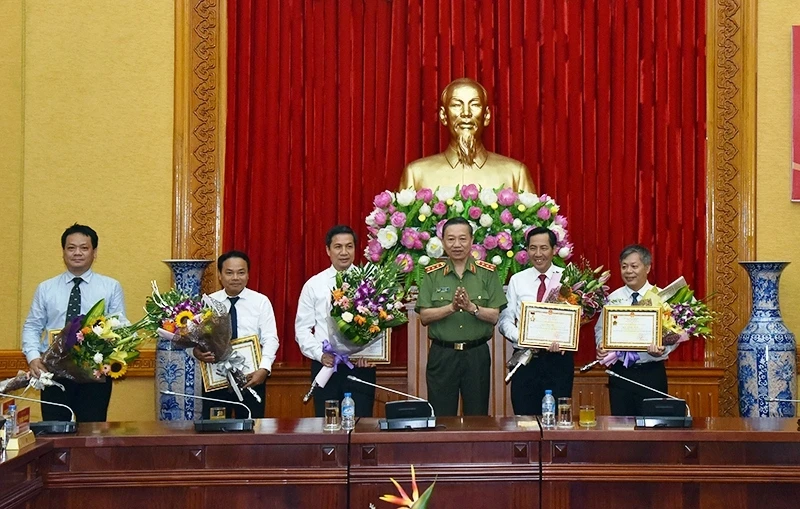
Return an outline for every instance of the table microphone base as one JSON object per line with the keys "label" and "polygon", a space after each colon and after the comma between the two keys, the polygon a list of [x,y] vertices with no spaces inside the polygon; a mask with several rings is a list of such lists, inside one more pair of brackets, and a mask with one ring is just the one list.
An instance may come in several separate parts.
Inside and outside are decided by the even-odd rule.
{"label": "table microphone base", "polygon": [[254,430],[254,419],[204,419],[194,422],[195,432],[249,432]]}
{"label": "table microphone base", "polygon": [[34,433],[36,435],[46,435],[69,434],[76,433],[77,429],[77,423],[72,421],[43,421],[39,422],[34,422],[30,423],[30,428]]}
{"label": "table microphone base", "polygon": [[693,423],[692,417],[682,417],[654,416],[650,417],[646,416],[637,416],[635,419],[635,429],[652,429],[675,428],[691,428]]}
{"label": "table microphone base", "polygon": [[409,418],[379,419],[379,426],[381,430],[431,430],[436,428],[436,417],[417,417],[419,418],[407,417]]}

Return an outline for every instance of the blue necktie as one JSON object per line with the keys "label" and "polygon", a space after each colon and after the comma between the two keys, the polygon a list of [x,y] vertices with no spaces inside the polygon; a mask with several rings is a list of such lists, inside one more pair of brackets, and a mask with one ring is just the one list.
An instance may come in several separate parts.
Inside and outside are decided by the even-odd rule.
{"label": "blue necktie", "polygon": [[238,338],[238,320],[237,311],[235,307],[236,304],[241,297],[228,297],[231,304],[229,312],[231,321],[232,339]]}
{"label": "blue necktie", "polygon": [[636,305],[637,304],[639,300],[639,296],[640,296],[638,292],[634,292],[632,295],[631,302],[632,305]]}
{"label": "blue necktie", "polygon": [[66,315],[65,325],[80,314],[81,304],[81,292],[79,286],[83,281],[81,277],[75,277],[72,281],[74,285],[70,293]]}

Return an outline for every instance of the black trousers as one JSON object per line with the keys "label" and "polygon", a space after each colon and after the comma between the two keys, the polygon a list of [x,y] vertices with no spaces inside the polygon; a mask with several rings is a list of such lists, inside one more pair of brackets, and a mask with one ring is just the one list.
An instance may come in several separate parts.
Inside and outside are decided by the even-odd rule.
{"label": "black trousers", "polygon": [[565,397],[572,397],[574,377],[574,357],[573,352],[555,353],[544,351],[539,351],[529,364],[518,369],[511,380],[511,396],[512,404],[515,415],[540,415],[544,396],[547,389],[552,390],[554,398]]}
{"label": "black trousers", "polygon": [[[612,416],[642,416],[642,403],[644,399],[664,397],[659,394],[614,377],[609,377],[609,393]],[[661,361],[636,364],[626,369],[619,361],[609,368],[616,373],[663,392],[668,393],[668,387],[665,363]]]}
{"label": "black trousers", "polygon": [[[107,420],[107,412],[112,390],[113,380],[107,376],[104,382],[94,382],[80,383],[67,379],[58,378],[54,380],[65,386],[65,392],[56,386],[47,387],[41,392],[40,399],[46,402],[60,403],[69,406],[75,412],[76,422],[103,422]],[[52,405],[41,404],[42,417],[43,421],[67,421],[71,420],[70,412],[64,408]]]}
{"label": "black trousers", "polygon": [[[362,368],[356,367],[352,370],[343,364],[339,364],[336,371],[329,380],[324,388],[316,387],[313,394],[315,413],[316,417],[324,417],[324,404],[326,400],[336,400],[340,402],[344,397],[344,392],[350,392],[355,404],[355,416],[360,417],[372,417],[375,394],[375,388],[370,386],[346,379],[349,374],[368,382],[376,383],[376,368]],[[323,366],[319,361],[312,361],[311,372],[311,381],[315,378]]]}
{"label": "black trousers", "polygon": [[437,416],[456,416],[458,411],[459,394],[461,397],[463,415],[488,415],[491,358],[488,343],[466,350],[456,350],[431,343],[428,355],[426,374],[429,401],[433,407]]}
{"label": "black trousers", "polygon": [[[260,404],[247,389],[242,389],[243,403],[249,408],[253,419],[260,419],[265,417],[266,393],[266,382],[252,388],[258,394],[261,399]],[[231,404],[219,403],[208,401],[202,401],[202,415],[203,419],[210,419],[210,408],[225,407],[226,414],[226,418],[247,418],[247,413],[242,407],[237,404]],[[208,392],[204,391],[201,396],[238,402],[238,399],[233,391],[228,388]]]}

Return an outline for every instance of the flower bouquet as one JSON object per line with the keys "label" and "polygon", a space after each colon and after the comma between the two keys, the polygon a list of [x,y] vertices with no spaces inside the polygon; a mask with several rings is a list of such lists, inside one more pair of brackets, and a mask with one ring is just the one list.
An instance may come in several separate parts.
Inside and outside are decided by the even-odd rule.
{"label": "flower bouquet", "polygon": [[[197,348],[214,354],[216,361],[212,368],[220,377],[228,379],[229,387],[236,395],[239,401],[244,401],[240,390],[247,382],[245,371],[246,363],[244,356],[232,348],[231,342],[232,328],[229,314],[224,305],[205,295],[200,299],[189,296],[173,288],[164,293],[160,292],[156,283],[152,282],[152,293],[146,300],[145,309],[150,320],[150,326],[161,338],[171,342],[173,346],[180,349]],[[247,388],[256,400],[261,403],[261,399],[252,388]]]}
{"label": "flower bouquet", "polygon": [[497,266],[496,274],[504,282],[509,273],[515,273],[527,267],[528,259],[525,237],[531,228],[545,226],[555,233],[557,239],[555,264],[563,267],[572,254],[572,245],[568,238],[566,218],[558,214],[560,208],[550,196],[516,192],[509,188],[494,190],[471,184],[457,187],[439,187],[435,191],[425,188],[416,191],[410,188],[394,193],[386,190],[375,197],[373,210],[366,218],[369,234],[365,255],[370,262],[381,263],[393,261],[400,265],[406,289],[422,280],[425,268],[432,260],[443,256],[442,227],[449,218],[460,217],[467,219],[472,226],[474,238],[472,253],[475,259],[489,261]]}
{"label": "flower bouquet", "polygon": [[[380,500],[408,509],[426,509],[429,500],[432,495],[435,484],[435,481],[420,495],[415,476],[415,471],[413,465],[411,465],[411,480],[412,492],[410,497],[394,478],[389,478],[397,489],[400,496],[388,494],[381,496]],[[371,508],[375,509],[375,505],[370,504]]]}
{"label": "flower bouquet", "polygon": [[324,366],[315,379],[310,390],[304,398],[304,403],[309,400],[315,388],[325,386],[339,364],[344,364],[352,369],[353,365],[348,357],[365,349],[381,338],[384,331],[408,322],[407,316],[403,313],[404,305],[401,301],[403,294],[399,280],[401,276],[401,266],[393,262],[383,264],[368,263],[363,266],[354,266],[349,270],[336,274],[336,284],[331,293],[331,311],[328,320],[328,338],[323,341],[323,352],[334,355],[334,363],[332,367]]}

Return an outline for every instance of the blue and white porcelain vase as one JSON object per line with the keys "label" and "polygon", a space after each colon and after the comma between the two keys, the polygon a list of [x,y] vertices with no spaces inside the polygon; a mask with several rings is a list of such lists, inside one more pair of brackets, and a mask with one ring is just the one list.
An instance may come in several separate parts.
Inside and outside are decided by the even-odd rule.
{"label": "blue and white porcelain vase", "polygon": [[769,398],[796,399],[796,346],[794,334],[788,330],[782,319],[779,306],[779,281],[781,273],[789,262],[740,262],[750,276],[752,289],[752,308],[750,320],[740,334],[738,340],[738,363],[740,416],[745,417],[795,417],[795,404],[786,402],[781,403],[769,402]]}
{"label": "blue and white porcelain vase", "polygon": [[[198,395],[202,394],[202,386],[198,362],[187,349],[172,349],[172,342],[162,339],[157,340],[155,381],[156,387],[156,408],[158,419],[165,421],[193,420],[201,418],[202,408],[199,400],[178,396],[161,394],[162,390]],[[201,282],[204,271],[211,262],[210,260],[174,260],[163,260],[171,269],[176,289],[189,295],[196,296],[201,295]]]}

